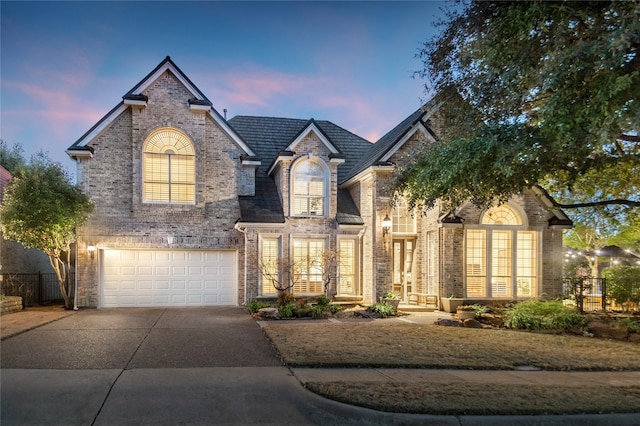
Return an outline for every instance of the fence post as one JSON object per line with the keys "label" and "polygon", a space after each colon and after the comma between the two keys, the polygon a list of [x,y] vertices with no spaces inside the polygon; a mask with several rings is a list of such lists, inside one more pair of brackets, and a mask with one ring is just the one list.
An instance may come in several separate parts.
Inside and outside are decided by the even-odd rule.
{"label": "fence post", "polygon": [[602,298],[601,302],[602,304],[602,308],[603,312],[606,312],[607,288],[606,290],[606,280],[605,278],[601,278],[601,290]]}
{"label": "fence post", "polygon": [[41,306],[42,305],[43,299],[43,279],[41,271],[39,271],[38,274],[38,302]]}

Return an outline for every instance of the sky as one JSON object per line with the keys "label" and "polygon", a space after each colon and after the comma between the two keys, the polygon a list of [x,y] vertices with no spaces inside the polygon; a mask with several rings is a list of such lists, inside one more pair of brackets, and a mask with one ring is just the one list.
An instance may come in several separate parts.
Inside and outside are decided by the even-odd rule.
{"label": "sky", "polygon": [[0,5],[0,136],[10,147],[17,143],[22,145],[26,157],[42,150],[74,174],[75,166],[64,151],[119,102],[123,96],[168,56],[212,102],[220,113],[227,109],[227,117],[246,115],[328,120],[364,138],[374,142],[417,109],[429,97],[424,88],[426,81],[413,76],[423,65],[416,55],[424,42],[436,35],[435,21],[444,15],[445,3],[433,1],[394,2],[343,1],[302,2],[142,1],[134,2],[54,1],[38,2],[1,0]]}

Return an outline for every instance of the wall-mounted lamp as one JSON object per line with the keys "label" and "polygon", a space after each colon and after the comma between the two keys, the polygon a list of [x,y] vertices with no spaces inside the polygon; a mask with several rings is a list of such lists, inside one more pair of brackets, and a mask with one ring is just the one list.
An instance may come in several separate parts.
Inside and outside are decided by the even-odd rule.
{"label": "wall-mounted lamp", "polygon": [[94,259],[94,255],[96,251],[96,246],[92,244],[90,244],[89,246],[88,244],[87,250],[89,251],[91,259],[93,260]]}
{"label": "wall-mounted lamp", "polygon": [[391,228],[392,224],[392,221],[387,214],[384,218],[382,222],[382,226],[383,236],[384,236],[388,233]]}
{"label": "wall-mounted lamp", "polygon": [[172,236],[167,236],[167,242],[169,245],[173,244],[174,240],[174,237]]}

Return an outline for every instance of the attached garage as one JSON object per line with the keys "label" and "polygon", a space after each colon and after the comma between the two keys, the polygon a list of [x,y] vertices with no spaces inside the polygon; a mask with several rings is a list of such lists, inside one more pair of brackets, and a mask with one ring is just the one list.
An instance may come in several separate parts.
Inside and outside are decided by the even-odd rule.
{"label": "attached garage", "polygon": [[232,251],[168,250],[126,250],[106,249],[101,251],[100,261],[101,307],[191,306],[222,305],[237,305],[237,270],[236,253]]}

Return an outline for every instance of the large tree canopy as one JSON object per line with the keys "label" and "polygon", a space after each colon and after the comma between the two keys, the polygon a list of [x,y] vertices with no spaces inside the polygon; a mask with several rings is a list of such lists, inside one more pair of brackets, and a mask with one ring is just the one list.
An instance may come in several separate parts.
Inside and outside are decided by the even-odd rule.
{"label": "large tree canopy", "polygon": [[640,2],[547,2],[492,2],[468,1],[439,24],[443,31],[433,40],[426,42],[418,55],[425,68],[417,74],[427,79],[426,89],[436,95],[427,105],[438,108],[433,120],[440,133],[440,140],[426,149],[421,157],[400,172],[395,189],[407,195],[411,204],[432,207],[439,199],[451,208],[471,199],[481,205],[506,200],[526,187],[540,185],[546,188],[564,208],[594,206],[613,210],[615,214],[638,212],[640,186],[640,57]]}
{"label": "large tree canopy", "polygon": [[89,199],[77,185],[72,184],[68,174],[59,163],[51,162],[44,154],[32,157],[30,163],[18,169],[9,185],[5,190],[4,198],[0,207],[0,228],[5,238],[17,241],[27,248],[38,248],[49,256],[50,262],[56,273],[60,284],[60,288],[67,308],[71,308],[71,299],[69,278],[70,262],[70,246],[76,239],[76,227],[82,225],[87,219],[93,207]]}

